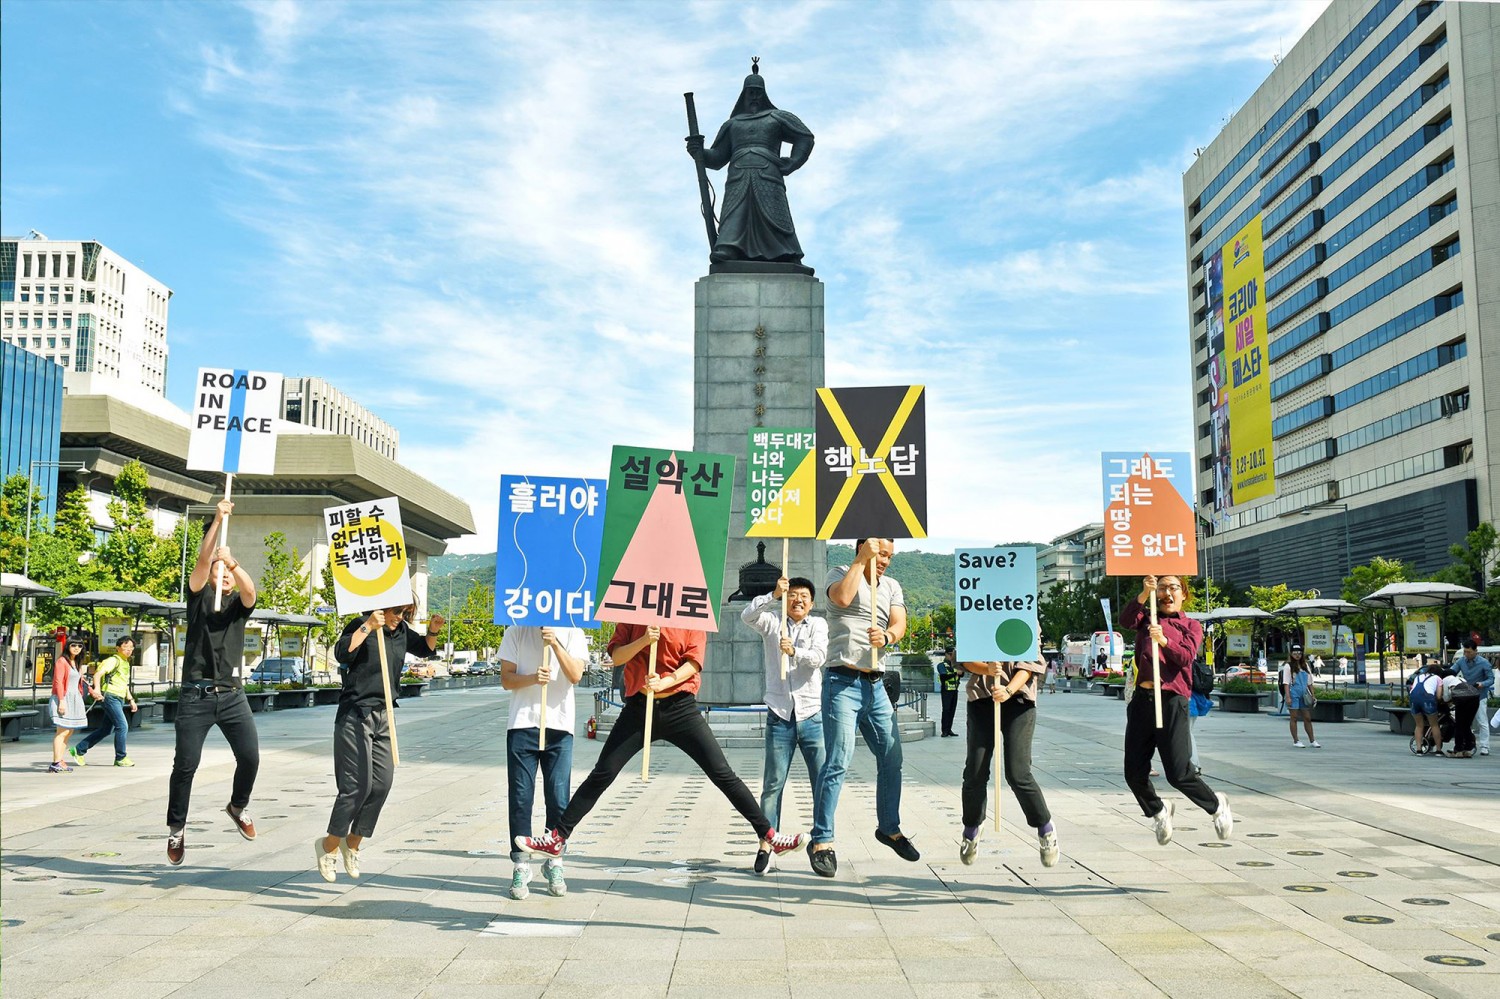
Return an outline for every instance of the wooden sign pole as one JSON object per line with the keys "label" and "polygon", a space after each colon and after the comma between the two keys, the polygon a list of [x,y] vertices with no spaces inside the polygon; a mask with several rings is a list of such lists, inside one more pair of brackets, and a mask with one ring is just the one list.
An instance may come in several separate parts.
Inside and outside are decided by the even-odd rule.
{"label": "wooden sign pole", "polygon": [[[789,586],[788,590],[783,592],[781,600],[781,633],[784,638],[788,632],[788,608]],[[789,538],[783,538],[782,563],[782,575],[787,577],[789,558]],[[780,659],[780,676],[782,681],[787,680],[788,666],[788,656],[783,652]]]}
{"label": "wooden sign pole", "polygon": [[[994,820],[994,831],[998,834],[1001,830],[1002,741],[1001,726],[1002,705],[1000,701],[994,701],[994,806],[993,810]],[[993,679],[998,682],[998,676]]]}
{"label": "wooden sign pole", "polygon": [[[873,558],[869,564],[868,576],[871,589],[871,597],[870,624],[871,628],[878,628],[878,595],[875,563]],[[870,667],[873,671],[879,668],[878,651],[871,641],[871,662]]]}
{"label": "wooden sign pole", "polygon": [[384,628],[383,623],[375,632],[374,637],[377,643],[382,685],[389,737],[391,742],[392,762],[393,767],[399,765],[399,753],[394,715],[393,696],[389,674],[387,650],[383,632]]}
{"label": "wooden sign pole", "polygon": [[[646,692],[646,710],[642,764],[642,782],[649,782],[649,768],[654,710],[654,691],[647,687]],[[655,675],[657,656],[657,640],[651,640],[647,674],[647,679]]]}
{"label": "wooden sign pole", "polygon": [[[222,607],[222,587],[224,575],[224,566],[222,560],[218,564],[215,582],[214,609],[217,613]],[[229,516],[225,515],[221,520],[218,547],[228,546],[228,538]],[[233,477],[234,473],[226,473],[224,497],[226,501],[231,499]]]}
{"label": "wooden sign pole", "polygon": [[[546,747],[547,699],[547,682],[542,682],[538,740],[538,751],[544,751]],[[543,639],[543,647],[542,666],[544,670],[550,668],[551,658],[550,646]]]}
{"label": "wooden sign pole", "polygon": [[[1161,697],[1161,683],[1159,649],[1158,642],[1153,638],[1151,643],[1153,670],[1153,692],[1155,723],[1155,727],[1160,730],[1163,726],[1163,717]],[[1158,625],[1157,612],[1157,601],[1154,589],[1149,596],[1150,610],[1150,622],[1153,627]]]}

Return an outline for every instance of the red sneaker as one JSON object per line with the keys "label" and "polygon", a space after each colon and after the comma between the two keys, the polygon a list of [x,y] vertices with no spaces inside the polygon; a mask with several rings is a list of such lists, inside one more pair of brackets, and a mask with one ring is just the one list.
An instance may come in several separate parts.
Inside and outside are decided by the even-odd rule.
{"label": "red sneaker", "polygon": [[565,839],[559,830],[547,830],[542,835],[533,837],[521,836],[516,836],[513,841],[517,849],[529,852],[533,854],[553,858],[561,857],[564,851]]}
{"label": "red sneaker", "polygon": [[801,833],[789,834],[781,834],[772,830],[768,841],[772,852],[777,855],[787,853],[800,848],[806,837]]}

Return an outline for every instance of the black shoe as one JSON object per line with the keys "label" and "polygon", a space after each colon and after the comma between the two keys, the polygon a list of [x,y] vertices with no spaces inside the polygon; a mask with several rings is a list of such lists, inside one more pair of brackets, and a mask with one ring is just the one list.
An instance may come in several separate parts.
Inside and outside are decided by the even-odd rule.
{"label": "black shoe", "polygon": [[814,845],[810,840],[807,849],[812,869],[819,877],[832,878],[836,876],[837,868],[837,861],[835,852],[832,848],[819,851],[814,849]]}
{"label": "black shoe", "polygon": [[877,829],[874,835],[877,841],[889,847],[902,859],[911,862],[916,862],[920,860],[920,854],[908,837],[903,836],[897,838],[886,835]]}
{"label": "black shoe", "polygon": [[762,846],[757,852],[754,862],[753,870],[756,875],[760,876],[764,876],[770,868],[772,854],[769,848],[762,844]]}

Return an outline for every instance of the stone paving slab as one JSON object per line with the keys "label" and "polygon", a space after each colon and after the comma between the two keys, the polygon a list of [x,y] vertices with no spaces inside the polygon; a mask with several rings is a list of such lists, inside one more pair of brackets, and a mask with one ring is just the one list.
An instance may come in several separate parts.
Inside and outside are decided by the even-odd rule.
{"label": "stone paving slab", "polygon": [[[565,898],[549,897],[538,864],[529,900],[510,901],[501,690],[445,691],[406,702],[398,714],[403,761],[378,834],[363,849],[363,878],[326,885],[313,872],[311,850],[332,804],[331,707],[258,715],[263,761],[252,808],[261,836],[245,843],[222,814],[233,760],[219,736],[210,735],[196,785],[184,866],[164,863],[164,811],[173,729],[159,724],[131,734],[132,769],[93,764],[70,775],[46,775],[50,740],[33,735],[0,748],[0,978],[6,999],[103,989],[120,996],[559,997],[942,997],[1472,997],[1500,995],[1500,755],[1464,761],[1414,758],[1383,726],[1355,722],[1318,727],[1324,750],[1293,750],[1283,719],[1213,713],[1198,728],[1206,773],[1235,803],[1235,838],[1220,844],[1207,817],[1178,796],[1177,841],[1160,848],[1120,777],[1121,704],[1079,694],[1043,697],[1034,760],[1061,836],[1062,863],[1046,869],[1007,789],[999,834],[987,825],[973,867],[956,858],[963,740],[928,739],[904,746],[903,824],[925,855],[909,865],[874,841],[873,760],[859,749],[838,813],[839,878],[816,879],[802,855],[788,855],[766,879],[748,871],[755,838],[718,792],[672,747],[654,746],[649,784],[629,769],[574,834]],[[806,829],[812,817],[806,779],[794,769],[784,800],[783,828]],[[735,748],[729,761],[757,790],[761,753]],[[583,778],[602,744],[576,739],[573,785]]]}

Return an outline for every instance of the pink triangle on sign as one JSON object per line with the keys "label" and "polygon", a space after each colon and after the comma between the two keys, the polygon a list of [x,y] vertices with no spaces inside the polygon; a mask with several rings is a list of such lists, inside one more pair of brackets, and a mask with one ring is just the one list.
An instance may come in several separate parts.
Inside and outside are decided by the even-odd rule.
{"label": "pink triangle on sign", "polygon": [[644,586],[651,585],[653,594],[659,594],[658,584],[669,583],[673,586],[671,603],[665,615],[653,607],[627,611],[611,609],[611,618],[626,623],[692,627],[698,630],[717,631],[716,606],[707,606],[708,618],[679,619],[673,612],[680,604],[683,587],[708,588],[686,497],[660,479],[615,572],[615,580],[635,583],[635,600],[642,599]]}

